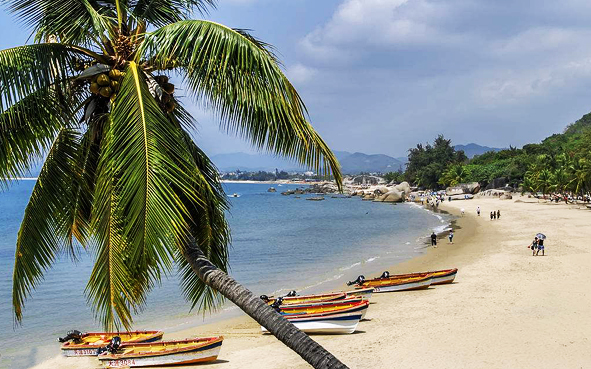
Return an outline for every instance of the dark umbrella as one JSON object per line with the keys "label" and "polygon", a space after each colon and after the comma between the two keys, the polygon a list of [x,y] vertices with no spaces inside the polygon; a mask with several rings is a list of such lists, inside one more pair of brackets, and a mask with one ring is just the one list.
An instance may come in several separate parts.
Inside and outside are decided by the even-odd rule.
{"label": "dark umbrella", "polygon": [[539,234],[536,234],[536,236],[538,239],[545,240],[546,238],[547,237],[543,234],[541,233],[537,233]]}

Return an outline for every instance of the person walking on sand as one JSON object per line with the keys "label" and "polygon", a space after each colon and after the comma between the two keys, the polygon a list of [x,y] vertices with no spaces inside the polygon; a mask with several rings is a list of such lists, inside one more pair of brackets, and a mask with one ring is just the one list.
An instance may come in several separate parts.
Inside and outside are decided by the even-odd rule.
{"label": "person walking on sand", "polygon": [[497,219],[500,219],[501,214],[499,209],[498,211],[497,209]]}
{"label": "person walking on sand", "polygon": [[465,209],[463,207],[461,210],[461,216],[463,217],[465,213]]}
{"label": "person walking on sand", "polygon": [[543,245],[544,240],[541,238],[539,239],[538,240],[537,247],[536,256],[538,255],[541,250],[542,252],[542,256],[544,256],[544,243]]}
{"label": "person walking on sand", "polygon": [[536,254],[536,250],[538,246],[538,237],[535,237],[533,242],[532,243],[530,247],[531,247],[532,251],[532,256],[535,256]]}
{"label": "person walking on sand", "polygon": [[493,212],[491,212],[490,215],[490,219],[492,222],[493,218]]}
{"label": "person walking on sand", "polygon": [[437,236],[434,231],[430,236],[431,238],[431,244],[433,247],[437,247]]}
{"label": "person walking on sand", "polygon": [[493,219],[496,219],[496,212],[494,211],[492,212],[493,216]]}
{"label": "person walking on sand", "polygon": [[453,239],[454,235],[453,230],[450,230],[448,237],[449,239],[449,243],[452,244],[453,244]]}
{"label": "person walking on sand", "polygon": [[480,216],[480,208],[478,205],[477,210],[477,215]]}

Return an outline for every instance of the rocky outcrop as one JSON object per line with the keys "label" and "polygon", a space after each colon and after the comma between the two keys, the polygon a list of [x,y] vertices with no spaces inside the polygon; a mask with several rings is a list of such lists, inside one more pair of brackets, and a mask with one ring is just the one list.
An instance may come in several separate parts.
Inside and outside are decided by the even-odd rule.
{"label": "rocky outcrop", "polygon": [[392,187],[386,187],[380,188],[375,191],[381,193],[375,197],[374,201],[379,202],[401,202],[405,201],[406,197],[412,192],[410,186],[407,182],[403,182],[399,184]]}
{"label": "rocky outcrop", "polygon": [[453,187],[448,187],[446,190],[446,194],[449,196],[467,194],[475,194],[479,192],[480,190],[480,184],[477,182],[473,182],[471,183],[463,183]]}

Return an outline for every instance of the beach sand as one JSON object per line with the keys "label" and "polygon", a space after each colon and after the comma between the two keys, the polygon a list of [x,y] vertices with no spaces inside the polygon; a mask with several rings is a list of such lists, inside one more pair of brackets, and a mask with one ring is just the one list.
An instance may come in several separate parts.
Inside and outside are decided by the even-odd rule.
{"label": "beach sand", "polygon": [[[465,217],[459,217],[453,245],[445,239],[439,239],[439,246],[422,256],[390,268],[390,273],[418,271],[457,267],[459,271],[454,284],[434,287],[420,291],[374,294],[365,321],[361,322],[355,334],[335,336],[312,336],[351,368],[588,368],[591,364],[591,293],[588,285],[591,275],[591,211],[578,209],[572,205],[540,203],[535,199],[521,198],[517,199],[477,198],[473,200],[441,203],[441,209],[459,215],[461,207],[466,209]],[[207,366],[212,369],[285,368],[310,368],[306,363],[272,336],[261,334],[259,326],[249,318],[244,316],[165,336],[173,339],[191,336],[224,335],[225,339],[218,362]],[[38,369],[55,368],[97,368],[96,360],[55,358],[34,367]],[[546,256],[533,257],[527,247],[537,232],[546,233]],[[493,210],[501,210],[501,219],[491,221],[487,215]],[[476,217],[476,206],[481,206],[483,216]]]}

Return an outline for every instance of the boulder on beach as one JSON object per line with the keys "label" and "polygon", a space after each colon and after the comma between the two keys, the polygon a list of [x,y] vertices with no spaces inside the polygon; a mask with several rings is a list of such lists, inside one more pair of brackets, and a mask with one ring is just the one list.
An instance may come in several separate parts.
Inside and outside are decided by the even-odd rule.
{"label": "boulder on beach", "polygon": [[480,184],[477,182],[473,182],[471,183],[463,183],[453,187],[448,187],[446,190],[446,194],[449,196],[467,194],[475,194],[479,192],[480,190]]}

